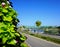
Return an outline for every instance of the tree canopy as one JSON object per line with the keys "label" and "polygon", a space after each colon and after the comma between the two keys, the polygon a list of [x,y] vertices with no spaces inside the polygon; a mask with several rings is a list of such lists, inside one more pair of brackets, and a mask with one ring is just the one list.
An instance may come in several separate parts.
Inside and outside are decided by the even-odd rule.
{"label": "tree canopy", "polygon": [[35,23],[38,28],[41,24],[41,21],[36,21],[36,23]]}

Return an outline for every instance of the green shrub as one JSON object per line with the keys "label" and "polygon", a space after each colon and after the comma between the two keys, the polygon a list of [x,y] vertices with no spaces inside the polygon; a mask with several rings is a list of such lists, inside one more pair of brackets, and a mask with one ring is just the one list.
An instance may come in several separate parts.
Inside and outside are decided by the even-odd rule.
{"label": "green shrub", "polygon": [[25,36],[21,35],[18,31],[17,33],[17,24],[19,21],[17,18],[17,14],[15,10],[11,7],[10,6],[12,5],[8,4],[7,0],[0,0],[0,47],[20,47],[21,43],[22,43],[26,40]]}

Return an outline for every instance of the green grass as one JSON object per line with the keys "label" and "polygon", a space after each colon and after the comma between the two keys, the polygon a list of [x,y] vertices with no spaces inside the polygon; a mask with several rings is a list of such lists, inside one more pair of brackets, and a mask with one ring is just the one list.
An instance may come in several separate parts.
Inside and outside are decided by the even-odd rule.
{"label": "green grass", "polygon": [[48,41],[54,42],[60,44],[60,39],[54,38],[43,36],[39,34],[33,34],[31,33],[30,35],[40,38],[44,39]]}

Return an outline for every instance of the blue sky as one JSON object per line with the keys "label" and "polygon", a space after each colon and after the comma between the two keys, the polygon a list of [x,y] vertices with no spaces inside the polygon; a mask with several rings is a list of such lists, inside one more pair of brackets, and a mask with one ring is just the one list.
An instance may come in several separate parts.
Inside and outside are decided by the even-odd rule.
{"label": "blue sky", "polygon": [[17,17],[20,21],[19,25],[24,25],[31,26],[35,26],[35,22],[38,20],[42,22],[42,26],[60,26],[60,21],[59,23],[60,19],[60,0],[11,0],[13,4],[14,9],[17,11],[18,15]]}

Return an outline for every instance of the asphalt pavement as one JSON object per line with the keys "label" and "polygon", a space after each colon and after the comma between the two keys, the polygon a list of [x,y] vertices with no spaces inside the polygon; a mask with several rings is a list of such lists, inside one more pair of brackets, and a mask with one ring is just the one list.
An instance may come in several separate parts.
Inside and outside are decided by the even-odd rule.
{"label": "asphalt pavement", "polygon": [[31,47],[60,47],[60,45],[55,43],[44,40],[33,36],[31,36],[27,34],[24,35],[27,36],[27,40],[26,41],[30,46]]}

